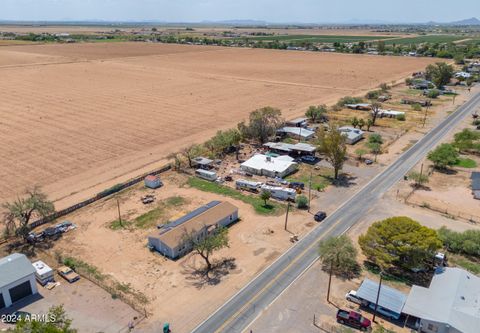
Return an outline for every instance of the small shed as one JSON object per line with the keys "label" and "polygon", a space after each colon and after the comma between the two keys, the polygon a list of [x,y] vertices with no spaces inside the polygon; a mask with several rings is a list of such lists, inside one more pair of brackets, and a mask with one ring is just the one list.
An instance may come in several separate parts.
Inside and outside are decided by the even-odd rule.
{"label": "small shed", "polygon": [[163,184],[158,176],[153,175],[149,175],[145,177],[144,181],[145,185],[147,188],[156,189],[162,186]]}

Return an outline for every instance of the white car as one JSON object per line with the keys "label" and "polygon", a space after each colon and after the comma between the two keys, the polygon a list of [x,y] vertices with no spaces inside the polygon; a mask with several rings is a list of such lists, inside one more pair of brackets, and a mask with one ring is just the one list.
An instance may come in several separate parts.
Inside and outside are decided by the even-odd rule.
{"label": "white car", "polygon": [[362,303],[362,298],[361,300],[358,296],[357,298],[357,294],[355,290],[350,290],[345,296],[346,300],[347,300],[354,303],[361,305]]}

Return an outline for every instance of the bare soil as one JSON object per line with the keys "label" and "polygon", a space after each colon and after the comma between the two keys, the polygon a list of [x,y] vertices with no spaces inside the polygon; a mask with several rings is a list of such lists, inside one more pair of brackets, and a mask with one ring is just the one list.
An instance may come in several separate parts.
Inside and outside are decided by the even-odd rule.
{"label": "bare soil", "polygon": [[164,164],[166,155],[192,143],[204,141],[219,129],[231,127],[246,117],[251,110],[268,105],[281,108],[285,117],[300,116],[308,105],[332,102],[342,96],[360,93],[381,83],[398,79],[423,68],[435,59],[419,58],[363,56],[228,48],[137,43],[84,43],[80,44],[62,44],[7,46],[0,48],[1,89],[5,97],[0,107],[0,123],[1,137],[0,157],[3,161],[0,170],[3,181],[0,187],[0,201],[11,199],[33,184],[40,184],[60,208],[96,193],[120,181]]}

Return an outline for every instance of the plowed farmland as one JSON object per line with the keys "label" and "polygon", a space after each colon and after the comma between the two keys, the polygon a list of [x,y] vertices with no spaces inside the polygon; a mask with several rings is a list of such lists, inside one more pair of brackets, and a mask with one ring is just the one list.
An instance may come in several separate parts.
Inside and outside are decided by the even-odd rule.
{"label": "plowed farmland", "polygon": [[434,61],[426,58],[384,57],[230,48],[132,43],[73,44],[4,46],[0,50],[0,90],[2,98],[0,111],[0,202],[22,193],[25,187],[37,184],[42,186],[52,199],[62,200],[62,205],[94,193],[141,171],[146,171],[158,165],[171,153],[193,142],[203,142],[219,129],[231,127],[247,117],[250,111],[268,105],[281,108],[285,117],[301,115],[307,105],[332,102],[343,96],[361,93],[382,83],[400,79]]}

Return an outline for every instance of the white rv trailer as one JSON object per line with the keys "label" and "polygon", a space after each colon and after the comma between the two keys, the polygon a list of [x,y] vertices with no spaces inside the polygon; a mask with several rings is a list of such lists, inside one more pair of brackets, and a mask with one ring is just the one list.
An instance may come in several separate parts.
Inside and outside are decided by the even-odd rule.
{"label": "white rv trailer", "polygon": [[244,179],[240,179],[236,181],[236,189],[239,190],[245,190],[253,192],[258,192],[262,184],[261,182],[257,182],[245,180]]}
{"label": "white rv trailer", "polygon": [[45,285],[49,282],[53,282],[54,280],[54,270],[42,261],[40,260],[38,261],[37,261],[32,264],[35,269],[35,276],[38,282],[43,286]]}
{"label": "white rv trailer", "polygon": [[195,172],[195,173],[197,177],[205,179],[205,180],[214,181],[217,179],[217,176],[216,172],[206,170],[202,169],[197,169]]}
{"label": "white rv trailer", "polygon": [[261,190],[269,192],[272,197],[276,199],[283,200],[289,200],[294,201],[296,197],[297,192],[293,189],[289,188],[277,187],[278,186],[261,185]]}

